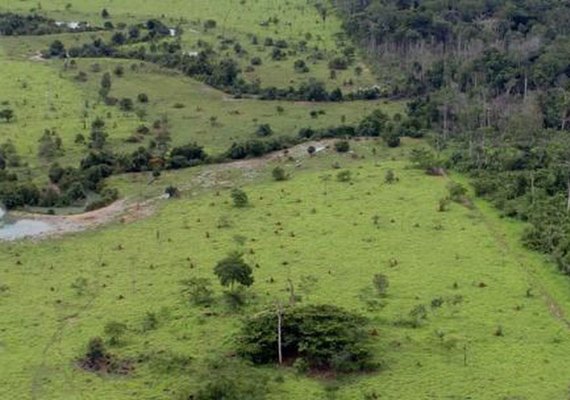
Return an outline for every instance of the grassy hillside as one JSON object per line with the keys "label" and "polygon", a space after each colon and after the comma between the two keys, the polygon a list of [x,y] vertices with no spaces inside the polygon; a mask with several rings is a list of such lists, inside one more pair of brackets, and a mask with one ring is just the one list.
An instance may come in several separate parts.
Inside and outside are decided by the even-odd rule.
{"label": "grassy hillside", "polygon": [[[376,335],[372,337],[375,356],[384,366],[376,373],[333,380],[299,376],[291,369],[261,368],[262,375],[270,380],[268,399],[335,399],[500,398],[544,399],[563,398],[567,392],[566,353],[562,350],[569,337],[566,326],[555,316],[553,298],[557,298],[561,312],[570,305],[567,285],[540,258],[521,249],[514,238],[520,226],[507,224],[485,207],[470,208],[454,203],[447,212],[437,212],[438,200],[446,194],[448,178],[430,177],[409,168],[402,156],[408,149],[370,152],[375,145],[367,143],[354,149],[365,160],[326,152],[305,161],[300,169],[284,158],[258,170],[243,169],[233,173],[251,198],[251,208],[232,208],[228,189],[195,186],[179,199],[162,202],[153,218],[35,244],[24,242],[0,245],[3,291],[0,301],[2,336],[1,397],[25,399],[138,399],[143,398],[172,399],[197,389],[209,358],[231,355],[241,318],[278,299],[287,300],[287,279],[291,278],[303,303],[334,303],[370,316]],[[210,309],[192,306],[181,292],[180,280],[195,277],[213,278],[213,265],[233,248],[246,252],[246,260],[256,266],[250,304],[237,314],[225,306],[217,283],[215,305]],[[83,372],[73,364],[92,336],[102,335],[108,321],[121,321],[129,327],[121,345],[111,347],[112,351],[137,362],[133,374],[118,378]],[[164,372],[145,356],[165,351],[193,357],[188,370]],[[218,175],[197,169],[162,177],[157,186]],[[377,299],[372,289],[372,276],[376,273],[387,274],[390,284],[386,299]],[[402,326],[411,309],[425,304],[428,318],[417,328]],[[293,175],[287,182],[271,181],[270,170],[279,163]],[[352,172],[352,183],[336,181],[333,162]],[[147,313],[154,313],[159,323],[153,330],[142,329]],[[385,173],[392,168],[400,181],[391,185],[384,183]],[[543,296],[545,288],[554,295],[549,300]],[[433,306],[435,298],[443,300],[442,307]]]}
{"label": "grassy hillside", "polygon": [[[283,102],[264,102],[253,100],[232,100],[222,93],[173,71],[134,61],[102,59],[76,59],[76,65],[66,67],[62,61],[43,60],[36,55],[56,39],[68,46],[77,46],[94,38],[111,39],[110,31],[33,36],[0,36],[0,61],[3,72],[0,81],[4,89],[0,97],[3,106],[14,110],[15,118],[11,123],[1,123],[0,141],[12,140],[24,161],[41,176],[45,165],[56,161],[64,165],[76,165],[86,152],[85,145],[74,143],[78,133],[88,137],[91,122],[99,116],[106,121],[110,146],[113,150],[131,152],[148,142],[148,138],[140,143],[124,143],[140,125],[151,126],[154,121],[166,115],[169,120],[173,146],[195,141],[213,155],[226,151],[233,141],[254,138],[258,124],[269,123],[276,135],[295,136],[301,127],[319,128],[347,123],[355,123],[372,110],[380,108],[389,114],[403,111],[402,104],[377,101],[318,104]],[[339,70],[333,80],[329,75],[328,62],[339,54],[340,22],[334,15],[329,15],[324,23],[313,5],[299,0],[285,4],[274,2],[251,3],[234,1],[225,1],[208,4],[202,1],[172,2],[168,7],[177,12],[165,13],[163,5],[142,1],[138,5],[107,2],[84,2],[66,7],[68,3],[55,1],[39,5],[34,2],[0,2],[0,11],[24,12],[35,11],[60,21],[87,21],[97,27],[105,21],[118,25],[122,23],[140,23],[152,18],[158,18],[183,33],[180,38],[184,51],[198,50],[198,41],[211,44],[215,50],[238,60],[245,79],[260,82],[262,86],[289,87],[317,78],[331,88],[339,86],[348,91],[374,84],[373,76],[357,58],[349,70]],[[119,65],[123,66],[125,72],[122,78],[112,74],[112,88],[110,95],[119,99],[127,97],[135,100],[135,108],[130,112],[121,112],[117,107],[104,105],[98,93],[102,75]],[[38,160],[38,141],[46,128],[54,131],[62,138],[64,154],[49,160]],[[270,59],[271,48],[262,44],[267,37],[288,41],[291,48],[300,41],[307,41],[307,50],[279,61]],[[295,72],[293,64],[297,58],[305,60],[310,70],[307,74]],[[237,42],[246,50],[237,58],[231,47]],[[139,93],[148,94],[149,104],[137,103],[136,98]],[[251,71],[246,70],[256,56],[263,62]],[[211,19],[217,22],[216,28],[205,29],[204,22]],[[263,22],[275,16],[280,20],[264,27]],[[100,18],[103,7],[109,11],[111,19]],[[222,50],[223,40],[233,43],[227,51]],[[311,116],[311,111],[321,112],[317,119]],[[316,53],[322,53],[319,59],[308,59]],[[362,67],[362,72],[355,73],[356,66]],[[254,36],[258,38],[258,44],[251,43]]]}
{"label": "grassy hillside", "polygon": [[[110,207],[125,213],[104,218],[113,222],[90,230],[47,239],[0,242],[0,399],[37,400],[97,399],[120,400],[190,400],[209,383],[236,375],[241,384],[263,388],[257,399],[277,400],[334,399],[340,400],[413,399],[552,400],[568,397],[568,355],[564,350],[569,341],[570,285],[547,259],[522,247],[519,238],[525,224],[501,218],[489,205],[479,200],[445,201],[451,182],[470,183],[463,175],[430,176],[410,166],[409,152],[426,143],[401,136],[421,136],[420,128],[401,115],[407,107],[403,101],[379,100],[334,102],[263,101],[251,93],[243,99],[205,85],[207,79],[135,59],[98,58],[44,59],[38,55],[57,39],[67,48],[100,39],[108,42],[120,27],[104,31],[33,36],[0,36],[0,109],[14,109],[14,119],[0,122],[0,144],[12,142],[23,162],[0,172],[1,183],[10,189],[12,172],[18,174],[18,183],[37,182],[43,200],[78,188],[68,183],[78,183],[80,194],[68,202],[28,202],[43,211],[62,205],[69,211],[81,210],[90,199],[112,201],[115,188],[123,199]],[[345,94],[378,82],[353,49],[331,8],[323,15],[312,0],[273,0],[63,1],[0,0],[0,12],[36,12],[59,21],[87,21],[95,26],[143,23],[156,17],[182,35],[149,41],[147,49],[172,42],[186,53],[211,46],[215,53],[213,67],[225,56],[237,60],[243,80],[264,86],[297,87],[316,78],[330,91],[340,87]],[[290,301],[292,286],[298,305],[332,304],[367,317],[366,336],[378,369],[362,374],[335,375],[329,370],[299,371],[299,365],[255,367],[240,360],[236,342],[246,318]],[[366,135],[380,138],[350,140],[351,152],[336,153],[334,140],[315,137],[289,150],[225,164],[207,164],[213,159],[182,157],[194,168],[168,169],[173,147],[196,142],[211,156],[221,155],[236,141],[298,136],[299,129],[353,126],[375,110],[383,111],[370,120]],[[254,283],[245,293],[246,305],[233,308],[214,274],[214,265],[235,249],[253,267]],[[77,167],[92,149],[76,140],[79,133],[87,138],[96,119],[103,118],[109,138],[94,154],[113,153],[114,160],[95,160],[71,178],[63,175],[47,187],[48,170],[53,163]],[[93,337],[100,337],[128,372],[121,376],[84,370],[80,360]],[[211,280],[214,300],[209,307],[192,303],[183,281],[195,278]],[[38,141],[46,128],[58,134],[65,151],[50,157],[38,157]],[[141,169],[124,169],[119,161],[143,145],[149,152]],[[234,208],[230,194],[234,188],[242,188],[249,196],[249,207]],[[165,126],[152,127],[163,119],[172,139],[161,149],[151,143]],[[274,60],[275,45],[266,45],[267,39],[287,42],[285,60]],[[133,99],[134,105],[128,112],[109,104],[111,99]],[[387,292],[381,296],[373,282],[378,273],[387,278]],[[329,68],[340,55],[351,59],[346,69]],[[272,137],[260,138],[256,131],[261,124],[271,125]],[[98,93],[105,73],[111,74],[110,92]],[[84,226],[97,223],[97,211],[81,216]],[[290,179],[275,181],[273,168],[281,166]],[[181,197],[164,199],[165,188],[179,188]],[[150,131],[131,140],[142,124]],[[308,72],[294,66],[297,60],[304,61]],[[315,155],[308,155],[308,145],[316,145]],[[136,100],[140,94],[148,95],[148,102]],[[87,181],[97,182],[82,192]]]}

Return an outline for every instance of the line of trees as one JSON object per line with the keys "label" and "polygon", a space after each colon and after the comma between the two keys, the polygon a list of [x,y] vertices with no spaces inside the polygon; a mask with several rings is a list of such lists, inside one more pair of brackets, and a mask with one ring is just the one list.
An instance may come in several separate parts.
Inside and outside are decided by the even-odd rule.
{"label": "line of trees", "polygon": [[353,39],[392,76],[392,91],[411,97],[408,107],[408,118],[418,128],[428,132],[435,151],[428,157],[431,171],[443,165],[472,175],[476,194],[488,198],[507,216],[518,218],[530,224],[523,236],[523,242],[530,248],[552,255],[562,272],[570,275],[570,243],[567,239],[570,229],[570,145],[568,138],[570,125],[570,8],[567,3],[543,0],[497,1],[474,2],[470,1],[445,2],[436,0],[427,2],[392,0],[373,2],[369,0],[334,0],[344,20],[344,26]]}

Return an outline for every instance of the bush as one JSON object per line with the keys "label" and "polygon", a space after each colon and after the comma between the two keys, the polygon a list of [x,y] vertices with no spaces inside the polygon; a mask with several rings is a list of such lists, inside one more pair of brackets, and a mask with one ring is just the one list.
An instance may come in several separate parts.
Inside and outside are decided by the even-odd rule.
{"label": "bush", "polygon": [[333,70],[345,70],[348,68],[349,64],[349,60],[343,57],[336,57],[329,62],[329,68]]}
{"label": "bush", "polygon": [[149,99],[147,94],[145,93],[141,93],[137,95],[137,100],[141,103],[148,103]]}
{"label": "bush", "polygon": [[343,140],[335,142],[334,146],[336,151],[340,153],[344,153],[349,151],[350,149],[350,143],[346,140]]}
{"label": "bush", "polygon": [[398,179],[395,174],[393,170],[391,170],[391,169],[387,171],[385,175],[385,183],[390,184],[392,184],[398,181]]}
{"label": "bush", "polygon": [[282,168],[278,166],[272,170],[272,175],[275,181],[284,181],[288,179],[288,176],[283,168]]}
{"label": "bush", "polygon": [[273,134],[273,131],[270,125],[268,124],[260,124],[256,130],[256,135],[260,137],[265,137],[269,136]]}
{"label": "bush", "polygon": [[248,206],[249,202],[247,194],[242,190],[237,188],[236,188],[231,191],[231,196],[233,203],[233,205],[238,208],[243,208],[247,206]]}
{"label": "bush", "polygon": [[452,201],[457,202],[463,202],[467,193],[467,189],[462,185],[459,183],[453,182],[449,182],[447,186],[449,194],[449,197]]}
{"label": "bush", "polygon": [[309,69],[304,60],[299,59],[294,62],[294,68],[295,72],[300,73],[308,73],[309,71]]}
{"label": "bush", "polygon": [[342,170],[344,171],[340,171],[337,175],[337,180],[340,182],[350,182],[352,178],[351,173],[351,171],[347,170]]}
{"label": "bush", "polygon": [[216,28],[217,24],[217,22],[216,21],[212,19],[209,19],[204,22],[204,28],[207,30]]}
{"label": "bush", "polygon": [[260,57],[253,57],[251,60],[251,65],[256,66],[262,65],[262,61]]}
{"label": "bush", "polygon": [[388,147],[394,148],[400,146],[400,142],[401,142],[400,136],[396,133],[389,133],[384,136],[384,139]]}
{"label": "bush", "polygon": [[117,65],[114,69],[113,71],[116,76],[121,77],[124,75],[124,67],[121,65]]}
{"label": "bush", "polygon": [[122,98],[119,102],[119,107],[121,111],[128,112],[132,111],[134,109],[134,105],[132,99],[128,98]]}

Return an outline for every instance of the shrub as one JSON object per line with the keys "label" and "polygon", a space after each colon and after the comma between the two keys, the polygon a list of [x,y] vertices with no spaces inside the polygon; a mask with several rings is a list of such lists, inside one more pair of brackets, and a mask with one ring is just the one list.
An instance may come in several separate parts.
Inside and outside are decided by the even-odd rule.
{"label": "shrub", "polygon": [[113,72],[116,76],[121,77],[124,75],[124,67],[122,65],[118,65],[114,68]]}
{"label": "shrub", "polygon": [[137,100],[141,103],[148,103],[149,99],[147,94],[145,93],[141,93],[137,95]]}
{"label": "shrub", "polygon": [[295,72],[300,73],[308,73],[309,71],[309,69],[304,60],[299,59],[294,62],[294,68]]}
{"label": "shrub", "polygon": [[272,171],[272,175],[275,181],[284,181],[288,179],[288,176],[285,171],[282,167],[276,166]]}
{"label": "shrub", "polygon": [[165,192],[169,197],[170,198],[174,198],[179,197],[179,189],[176,187],[171,185],[167,187],[166,186]]}
{"label": "shrub", "polygon": [[345,70],[347,69],[349,64],[349,60],[343,57],[336,57],[329,62],[329,68],[333,70]]}
{"label": "shrub", "polygon": [[453,182],[449,182],[447,186],[447,187],[449,194],[449,198],[453,201],[457,202],[461,202],[465,200],[465,197],[467,193],[467,189],[462,185],[459,183]]}
{"label": "shrub", "polygon": [[273,134],[273,131],[270,125],[268,124],[262,124],[258,126],[256,130],[256,135],[260,137],[265,137],[269,136]]}
{"label": "shrub", "polygon": [[385,135],[384,134],[384,139],[388,147],[394,148],[400,146],[401,139],[400,138],[399,134],[398,134],[394,132],[391,132]]}
{"label": "shrub", "polygon": [[350,182],[352,178],[352,176],[351,171],[347,170],[343,170],[343,171],[338,172],[337,176],[337,180],[340,182]]}
{"label": "shrub", "polygon": [[260,57],[253,57],[251,60],[251,65],[256,66],[262,65],[262,61]]}
{"label": "shrub", "polygon": [[386,172],[385,177],[385,183],[390,184],[392,184],[398,181],[398,179],[395,173],[392,169],[390,169]]}
{"label": "shrub", "polygon": [[207,30],[216,28],[217,24],[217,22],[216,21],[212,19],[209,19],[204,22],[204,28]]}
{"label": "shrub", "polygon": [[128,98],[122,98],[119,102],[119,106],[120,110],[125,112],[129,112],[133,110],[134,106],[132,99]]}
{"label": "shrub", "polygon": [[350,143],[346,140],[343,140],[335,142],[334,146],[336,151],[340,153],[344,153],[349,151],[350,149]]}
{"label": "shrub", "polygon": [[243,208],[247,206],[248,206],[249,202],[248,196],[247,195],[243,190],[236,188],[232,190],[231,195],[232,200],[235,207],[239,208]]}

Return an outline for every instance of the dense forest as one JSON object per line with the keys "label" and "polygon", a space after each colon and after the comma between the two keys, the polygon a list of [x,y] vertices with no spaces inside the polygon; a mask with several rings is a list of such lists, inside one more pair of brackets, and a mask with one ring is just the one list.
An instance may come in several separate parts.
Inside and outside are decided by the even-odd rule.
{"label": "dense forest", "polygon": [[570,227],[570,141],[568,137],[570,125],[570,2],[554,0],[481,1],[334,0],[342,15],[346,31],[362,46],[393,94],[409,97],[408,112],[418,125],[431,132],[432,141],[437,154],[434,161],[470,174],[474,179],[475,192],[492,200],[506,215],[531,222],[531,227],[525,232],[523,240],[530,248],[553,254],[563,272],[570,273],[570,244],[567,239]]}

